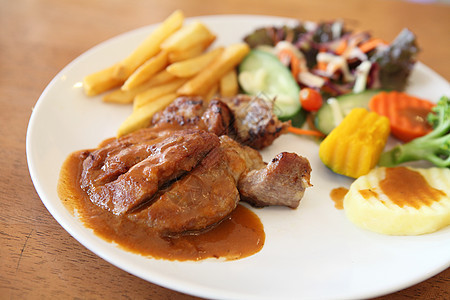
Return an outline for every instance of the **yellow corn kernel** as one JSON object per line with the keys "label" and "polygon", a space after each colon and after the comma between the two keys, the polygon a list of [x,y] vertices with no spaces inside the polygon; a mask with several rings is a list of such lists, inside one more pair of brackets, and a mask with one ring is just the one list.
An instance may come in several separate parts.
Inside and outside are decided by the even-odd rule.
{"label": "yellow corn kernel", "polygon": [[378,162],[380,155],[384,148],[390,133],[390,126],[388,118],[369,111],[363,108],[354,108],[343,120],[322,142],[319,149],[319,156],[323,163],[332,170],[339,174],[354,178],[367,174]]}

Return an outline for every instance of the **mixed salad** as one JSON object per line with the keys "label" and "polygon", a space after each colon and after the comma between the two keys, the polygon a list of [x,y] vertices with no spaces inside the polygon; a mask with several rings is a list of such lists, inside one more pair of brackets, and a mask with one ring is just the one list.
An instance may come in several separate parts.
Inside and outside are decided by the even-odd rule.
{"label": "mixed salad", "polygon": [[272,48],[283,63],[289,66],[294,76],[301,87],[316,88],[326,95],[335,96],[348,93],[353,90],[360,91],[366,89],[383,88],[388,89],[401,90],[405,88],[408,77],[414,65],[419,48],[417,47],[415,35],[407,29],[402,30],[391,44],[373,36],[368,32],[353,32],[346,28],[342,21],[315,23],[310,22],[300,23],[294,27],[285,26],[260,28],[244,38],[251,48]]}

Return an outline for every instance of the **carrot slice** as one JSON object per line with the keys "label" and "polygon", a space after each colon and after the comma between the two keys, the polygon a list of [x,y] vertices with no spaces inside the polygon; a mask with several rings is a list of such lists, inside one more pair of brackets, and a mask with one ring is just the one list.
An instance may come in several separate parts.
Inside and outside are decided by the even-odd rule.
{"label": "carrot slice", "polygon": [[369,103],[369,108],[378,114],[386,116],[390,121],[391,134],[403,142],[407,142],[424,135],[433,130],[427,119],[427,115],[431,112],[431,108],[436,105],[428,100],[421,99],[402,92],[391,91],[393,92],[381,92],[372,97]]}
{"label": "carrot slice", "polygon": [[372,38],[367,41],[358,46],[358,47],[362,52],[366,53],[376,48],[378,45],[383,44],[387,44],[385,41],[379,38]]}
{"label": "carrot slice", "polygon": [[325,137],[325,136],[322,132],[315,130],[302,129],[300,128],[294,127],[290,126],[292,127],[288,127],[288,131],[295,134],[300,135],[307,135],[321,137]]}

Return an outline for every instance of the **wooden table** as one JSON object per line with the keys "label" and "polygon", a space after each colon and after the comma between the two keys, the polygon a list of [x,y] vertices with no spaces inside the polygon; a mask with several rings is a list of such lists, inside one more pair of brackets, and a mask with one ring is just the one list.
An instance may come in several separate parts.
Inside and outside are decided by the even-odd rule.
{"label": "wooden table", "polygon": [[[49,214],[36,193],[28,173],[25,150],[25,140],[28,121],[33,107],[42,91],[60,69],[91,47],[111,37],[145,25],[161,21],[178,7],[188,16],[219,14],[256,14],[277,15],[315,21],[342,18],[356,29],[370,29],[374,35],[387,40],[393,39],[402,28],[407,27],[417,34],[421,49],[420,60],[449,80],[450,76],[450,7],[442,4],[419,4],[393,0],[389,1],[377,0],[367,1],[349,0],[335,1],[279,0],[273,1],[239,0],[208,1],[200,0],[130,1],[88,0],[67,1],[47,0],[34,1],[30,0],[9,1],[0,0],[0,104],[0,155],[1,159],[0,190],[0,299],[49,299],[53,298],[112,299],[122,298],[137,299],[193,299],[193,297],[163,288],[135,277],[113,266],[90,252],[69,235]],[[413,298],[450,299],[450,268],[423,282],[381,299],[400,299]]]}

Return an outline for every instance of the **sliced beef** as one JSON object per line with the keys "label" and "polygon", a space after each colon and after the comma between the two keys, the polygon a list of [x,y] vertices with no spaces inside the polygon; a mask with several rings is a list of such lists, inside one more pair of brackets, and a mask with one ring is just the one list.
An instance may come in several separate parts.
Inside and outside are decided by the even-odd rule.
{"label": "sliced beef", "polygon": [[173,130],[151,129],[146,128],[119,139],[111,139],[102,143],[96,151],[86,151],[84,155],[86,156],[83,165],[83,171],[81,185],[83,189],[89,188],[91,186],[97,186],[102,185],[117,179],[118,176],[126,172],[133,166],[148,157],[152,151],[151,146],[161,142],[166,138],[173,134]]}
{"label": "sliced beef", "polygon": [[[219,138],[214,134],[198,130],[174,130],[156,134],[158,138],[148,139],[142,131],[118,140],[88,154],[84,162],[81,183],[82,188],[88,193],[92,202],[118,215],[128,212],[152,198],[158,190],[193,169],[211,150],[219,145]],[[154,132],[146,128],[145,133],[155,137]]]}
{"label": "sliced beef", "polygon": [[147,207],[136,213],[129,214],[128,217],[133,220],[144,224],[157,230],[164,235],[172,235],[182,233],[193,233],[204,230],[220,222],[234,210],[240,198],[236,180],[228,164],[225,153],[223,148],[217,147],[210,152],[202,161],[198,166],[181,179],[175,182],[169,187],[160,191],[158,195]]}
{"label": "sliced beef", "polygon": [[220,137],[220,146],[214,149],[191,171],[168,187],[159,191],[152,201],[138,212],[131,213],[127,216],[134,221],[143,223],[157,230],[164,235],[170,235],[197,232],[210,227],[220,222],[234,210],[240,199],[239,192],[237,188],[238,182],[243,174],[247,173],[251,169],[264,167],[265,165],[259,152],[254,149],[241,145],[229,137],[225,135]]}
{"label": "sliced beef", "polygon": [[257,170],[252,170],[241,177],[238,184],[238,187],[242,200],[259,207],[271,205],[279,205],[297,208],[306,188],[311,186],[310,181],[310,176],[311,168],[308,160],[305,158],[293,153],[284,152],[279,154],[264,168]]}

